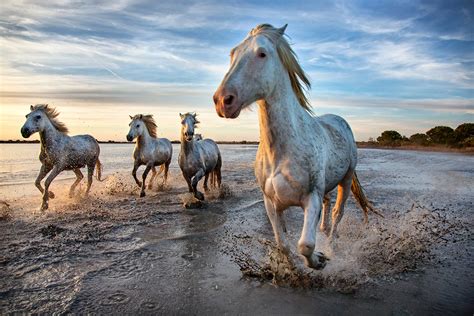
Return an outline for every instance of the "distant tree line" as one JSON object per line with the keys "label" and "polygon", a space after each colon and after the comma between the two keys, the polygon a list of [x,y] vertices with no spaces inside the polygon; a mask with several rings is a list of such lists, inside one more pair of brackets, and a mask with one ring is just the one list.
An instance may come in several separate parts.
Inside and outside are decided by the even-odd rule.
{"label": "distant tree line", "polygon": [[432,128],[425,133],[418,133],[414,134],[409,137],[403,136],[398,132],[393,130],[386,130],[378,137],[376,141],[369,139],[369,143],[376,144],[383,146],[397,147],[405,145],[431,146],[434,145],[442,145],[455,148],[474,147],[474,123],[463,123],[455,129],[447,126],[437,126]]}

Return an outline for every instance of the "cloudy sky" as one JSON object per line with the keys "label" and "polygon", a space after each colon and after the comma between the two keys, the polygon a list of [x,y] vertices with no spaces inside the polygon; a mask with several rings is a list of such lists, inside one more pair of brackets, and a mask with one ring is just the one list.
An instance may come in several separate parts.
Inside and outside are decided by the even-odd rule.
{"label": "cloudy sky", "polygon": [[53,1],[3,0],[0,5],[0,139],[21,139],[19,131],[30,104],[48,103],[58,107],[72,134],[89,133],[100,139],[124,140],[128,129],[128,114],[149,113],[156,115],[160,136],[179,139],[179,112],[197,111],[201,118],[201,131],[205,136],[220,140],[258,140],[257,111],[246,111],[236,120],[224,120],[216,116],[211,96],[228,68],[230,49],[244,38],[250,29],[261,22],[280,26],[288,22],[287,33],[303,67],[313,81],[310,96],[316,114],[335,113],[344,116],[352,126],[358,141],[376,137],[385,129],[395,129],[408,136],[416,132],[424,132],[435,124],[455,127],[460,123],[474,120],[474,1],[266,1],[152,1],[130,0],[104,1]]}

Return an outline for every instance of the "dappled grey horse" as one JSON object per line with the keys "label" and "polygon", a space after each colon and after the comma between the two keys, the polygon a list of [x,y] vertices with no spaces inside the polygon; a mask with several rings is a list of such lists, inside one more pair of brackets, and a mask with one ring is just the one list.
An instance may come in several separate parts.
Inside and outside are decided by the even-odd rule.
{"label": "dappled grey horse", "polygon": [[181,131],[181,149],[179,157],[179,166],[188,185],[189,192],[193,192],[194,196],[200,200],[204,200],[204,195],[198,191],[197,186],[202,177],[205,177],[203,186],[205,191],[209,190],[207,182],[210,175],[211,183],[218,187],[221,185],[221,167],[222,163],[220,151],[216,143],[210,139],[196,140],[194,137],[194,131],[196,126],[199,122],[196,117],[195,113],[180,114],[181,122],[182,126]]}
{"label": "dappled grey horse", "polygon": [[[87,188],[85,193],[88,194],[91,186],[94,169],[97,165],[97,177],[100,181],[102,168],[99,158],[100,148],[95,138],[89,135],[77,135],[71,137],[67,135],[68,130],[64,123],[57,120],[58,113],[56,109],[45,104],[39,104],[34,106],[30,106],[30,113],[26,115],[26,121],[21,129],[22,136],[27,138],[38,131],[40,135],[41,147],[39,158],[42,164],[39,174],[35,182],[36,187],[43,193],[43,198],[40,210],[45,211],[48,207],[48,201],[50,197],[54,199],[54,193],[48,190],[51,183],[58,174],[64,170],[73,170],[77,178],[72,185],[69,192],[69,196],[72,197],[77,186],[83,178],[80,168],[87,166],[88,176]],[[41,180],[51,171],[46,180],[44,190],[41,184]]]}
{"label": "dappled grey horse", "polygon": [[[136,138],[136,145],[133,153],[134,161],[134,165],[132,173],[134,179],[137,185],[141,187],[140,197],[145,197],[145,181],[150,169],[152,172],[152,176],[149,182],[148,189],[152,188],[155,177],[164,171],[163,180],[163,185],[165,185],[167,180],[169,167],[172,157],[172,146],[170,141],[165,138],[157,138],[156,130],[157,126],[152,115],[138,114],[134,116],[130,116],[131,122],[129,125],[130,129],[126,137],[128,141],[132,141]],[[137,169],[142,165],[146,165],[146,168],[142,176],[142,182],[139,181],[136,175]],[[161,166],[159,174],[157,172],[155,166]]]}
{"label": "dappled grey horse", "polygon": [[[303,257],[307,266],[318,269],[324,268],[327,258],[320,252],[314,252],[316,240],[316,227],[322,211],[321,229],[333,239],[336,235],[336,230],[344,211],[344,205],[352,189],[354,196],[363,209],[366,219],[369,210],[376,212],[365,197],[355,172],[357,161],[357,147],[349,124],[342,118],[335,115],[313,116],[310,105],[304,92],[304,84],[309,89],[310,83],[298,62],[296,56],[283,35],[286,27],[276,28],[266,23],[255,27],[241,43],[231,50],[231,62],[230,69],[215,93],[214,98],[216,110],[219,116],[227,118],[237,118],[242,109],[255,102],[258,104],[260,132],[260,141],[255,164],[255,171],[258,182],[263,192],[265,206],[279,248],[286,252],[290,251],[284,238],[283,211],[291,206],[301,206],[304,210],[304,221],[301,236],[298,242],[298,251]],[[330,202],[330,193],[337,185],[338,189],[336,204],[332,211],[332,224],[330,230],[327,225]]]}

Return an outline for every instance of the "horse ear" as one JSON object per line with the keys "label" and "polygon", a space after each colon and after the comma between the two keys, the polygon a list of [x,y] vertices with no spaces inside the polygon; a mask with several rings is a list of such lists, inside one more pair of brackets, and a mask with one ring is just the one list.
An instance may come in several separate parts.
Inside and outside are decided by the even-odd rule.
{"label": "horse ear", "polygon": [[197,114],[196,112],[192,112],[193,117],[196,118]]}
{"label": "horse ear", "polygon": [[33,111],[34,108],[33,105],[30,105],[30,111]]}
{"label": "horse ear", "polygon": [[133,116],[129,115],[130,119],[133,120]]}
{"label": "horse ear", "polygon": [[278,29],[278,33],[279,31],[280,35],[284,35],[284,33],[288,25],[289,24],[285,24],[283,27],[279,28]]}
{"label": "horse ear", "polygon": [[180,118],[183,119],[184,117],[185,116],[181,113],[179,113]]}

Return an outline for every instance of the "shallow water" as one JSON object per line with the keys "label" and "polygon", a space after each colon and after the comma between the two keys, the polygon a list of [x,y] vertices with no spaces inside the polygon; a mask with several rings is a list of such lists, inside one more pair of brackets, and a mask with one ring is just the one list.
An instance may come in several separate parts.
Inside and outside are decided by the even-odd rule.
{"label": "shallow water", "polygon": [[[50,201],[50,209],[44,214],[34,212],[40,203],[40,195],[33,184],[39,165],[37,161],[38,144],[0,146],[0,196],[7,204],[0,205],[7,216],[0,221],[2,236],[0,243],[0,312],[73,313],[160,313],[167,312],[281,314],[309,313],[368,314],[472,314],[474,286],[472,276],[474,157],[455,154],[363,149],[359,151],[358,175],[368,195],[386,218],[371,217],[367,229],[361,224],[362,213],[350,199],[340,226],[340,238],[331,247],[323,235],[319,233],[317,248],[332,258],[324,270],[315,272],[302,267],[298,257],[294,258],[294,267],[280,266],[275,270],[273,238],[253,172],[256,146],[221,145],[223,160],[223,180],[231,194],[225,198],[218,198],[218,192],[210,192],[202,209],[186,210],[181,205],[188,197],[176,161],[179,148],[175,145],[169,185],[163,189],[148,190],[145,198],[138,198],[138,190],[130,175],[132,145],[101,145],[106,181],[93,183],[91,196],[68,199],[67,193],[73,173],[66,174],[51,186],[58,197]],[[302,211],[293,207],[286,214],[289,240],[294,250],[302,225]],[[25,157],[21,164],[15,159],[15,155]],[[286,275],[274,274],[284,267]]]}

